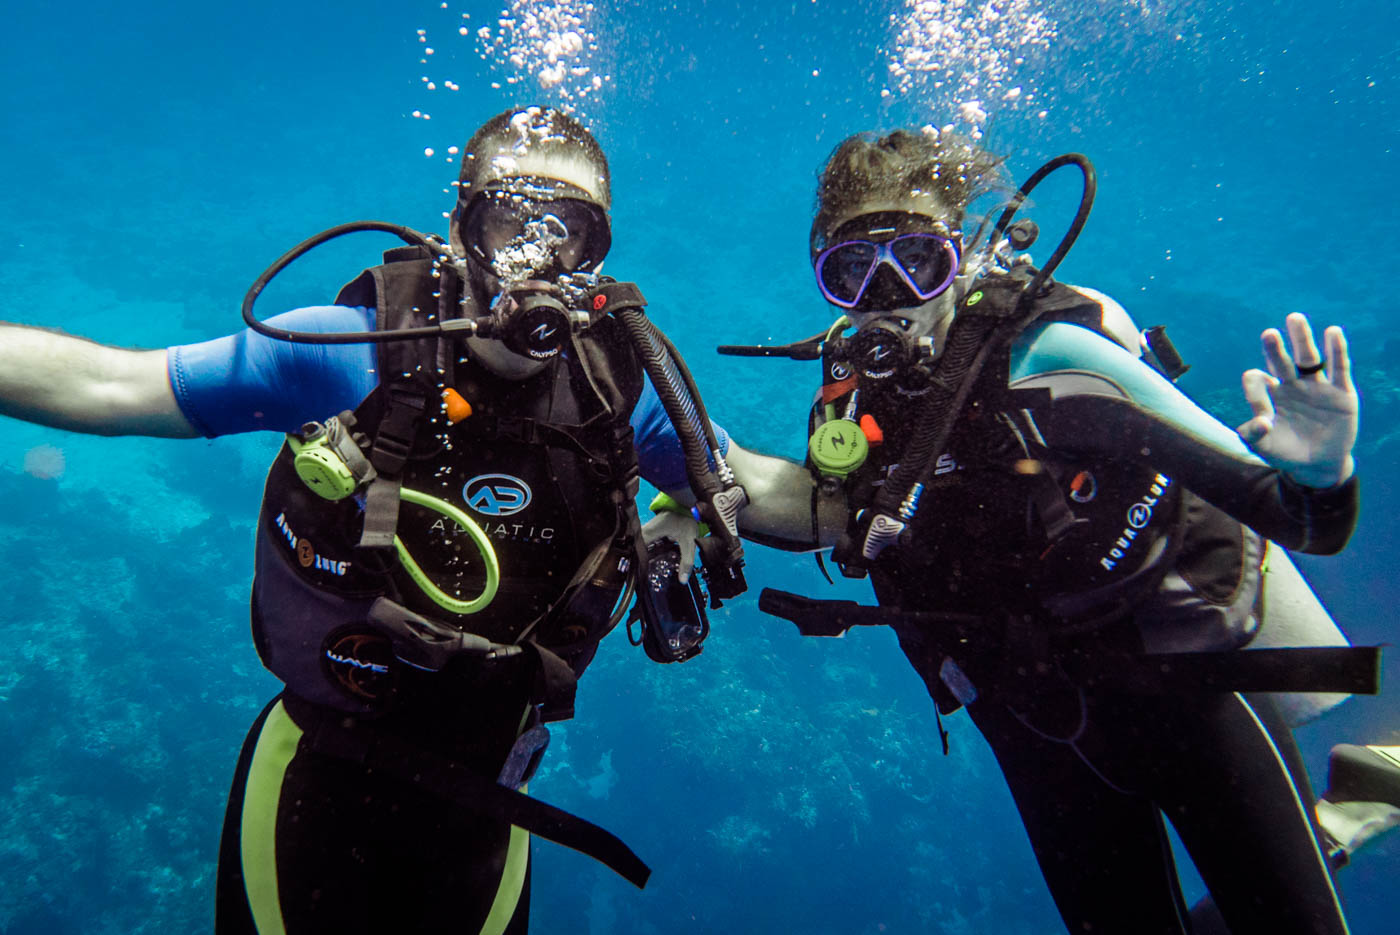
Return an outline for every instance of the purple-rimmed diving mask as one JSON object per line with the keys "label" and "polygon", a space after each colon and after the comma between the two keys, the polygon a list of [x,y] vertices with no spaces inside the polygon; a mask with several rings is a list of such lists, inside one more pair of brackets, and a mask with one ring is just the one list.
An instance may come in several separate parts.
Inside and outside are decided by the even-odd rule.
{"label": "purple-rimmed diving mask", "polygon": [[840,226],[814,260],[814,270],[820,291],[829,302],[842,308],[863,311],[888,311],[909,307],[934,299],[951,287],[961,262],[958,240],[930,218],[906,212],[889,211],[860,216]]}

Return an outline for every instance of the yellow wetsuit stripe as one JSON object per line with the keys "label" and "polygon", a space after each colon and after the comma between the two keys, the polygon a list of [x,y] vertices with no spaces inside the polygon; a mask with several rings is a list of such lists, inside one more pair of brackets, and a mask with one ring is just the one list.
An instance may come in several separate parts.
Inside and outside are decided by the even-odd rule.
{"label": "yellow wetsuit stripe", "polygon": [[280,700],[268,714],[256,743],[244,791],[240,839],[242,872],[250,909],[258,935],[285,935],[285,926],[280,907],[276,855],[276,819],[286,770],[296,751],[303,731],[290,719]]}
{"label": "yellow wetsuit stripe", "polygon": [[529,857],[529,833],[513,825],[510,829],[508,849],[499,886],[488,915],[480,931],[480,935],[502,935],[516,912],[523,889]]}
{"label": "yellow wetsuit stripe", "polygon": [[[513,825],[510,829],[507,853],[499,886],[488,915],[480,931],[480,935],[502,935],[516,911],[524,885],[529,855],[529,833]],[[525,730],[532,709],[526,705],[517,727],[517,737]],[[529,791],[527,783],[520,788],[522,793]]]}

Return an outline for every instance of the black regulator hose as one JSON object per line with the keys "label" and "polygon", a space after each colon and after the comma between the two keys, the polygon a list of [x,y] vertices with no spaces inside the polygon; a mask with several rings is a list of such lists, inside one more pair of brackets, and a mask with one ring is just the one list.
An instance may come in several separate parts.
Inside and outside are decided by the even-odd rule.
{"label": "black regulator hose", "polygon": [[1096,171],[1091,161],[1081,153],[1067,153],[1050,160],[1033,173],[1020,187],[1001,215],[988,241],[989,250],[1001,239],[1030,192],[1042,181],[1055,171],[1068,165],[1079,167],[1083,177],[1083,186],[1079,206],[1069,228],[1051,255],[1025,289],[1017,307],[1023,307],[1041,294],[1042,288],[1073,246],[1088,219],[1096,196]]}
{"label": "black regulator hose", "polygon": [[[902,459],[912,470],[897,471],[888,500],[892,509],[915,483],[926,485],[931,478],[936,456],[945,450],[955,423],[989,354],[1000,342],[968,329],[963,335],[953,334],[946,352],[948,359],[940,380],[956,379],[957,390],[947,407],[932,405],[925,408],[924,417],[908,452]],[[1051,160],[1035,171],[1020,187],[1015,197],[1007,204],[990,237],[989,244],[995,243],[1002,237],[1029,193],[1050,174],[1067,165],[1076,165],[1083,175],[1083,187],[1079,207],[1066,233],[1050,257],[1021,292],[1016,309],[1019,314],[1029,304],[1032,308],[1018,315],[1009,333],[1018,333],[1034,321],[1038,314],[1032,306],[1042,287],[1073,246],[1088,219],[1096,194],[1096,173],[1091,161],[1080,153],[1068,153]]]}
{"label": "black regulator hose", "polygon": [[707,411],[703,398],[684,358],[666,334],[652,327],[664,347],[678,374],[684,382],[689,398],[693,404],[699,427],[712,451],[719,451],[720,445]]}
{"label": "black regulator hose", "polygon": [[887,483],[882,486],[873,505],[876,512],[894,515],[908,491],[918,482],[925,482],[924,471],[945,450],[953,428],[982,367],[997,342],[987,340],[987,330],[975,320],[961,329],[954,325],[939,368],[938,377],[920,408],[920,415],[907,450]]}
{"label": "black regulator hose", "polygon": [[[256,279],[245,295],[242,305],[242,316],[245,323],[252,330],[273,339],[297,343],[322,344],[379,343],[437,337],[456,330],[450,322],[432,326],[401,329],[384,332],[354,332],[332,333],[299,332],[276,328],[258,320],[253,313],[256,300],[272,279],[294,261],[316,247],[336,238],[358,232],[381,232],[393,234],[410,246],[423,247],[432,256],[443,256],[446,245],[434,235],[426,235],[406,226],[376,221],[356,221],[332,227],[304,241],[285,253]],[[457,328],[471,328],[472,322],[465,321]]]}
{"label": "black regulator hose", "polygon": [[701,407],[698,401],[699,394],[680,372],[675,363],[679,359],[668,354],[665,339],[638,307],[626,307],[615,313],[626,329],[656,390],[665,410],[675,422],[683,421],[693,428],[694,432],[678,432],[686,460],[687,472],[697,495],[711,495],[719,488],[710,471],[708,452],[702,449],[699,439],[704,436],[707,441],[714,435],[707,418],[701,425]]}

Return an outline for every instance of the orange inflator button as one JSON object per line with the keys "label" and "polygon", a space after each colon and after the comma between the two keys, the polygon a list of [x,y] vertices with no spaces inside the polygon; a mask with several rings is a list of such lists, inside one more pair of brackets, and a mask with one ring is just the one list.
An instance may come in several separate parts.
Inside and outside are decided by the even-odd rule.
{"label": "orange inflator button", "polygon": [[454,424],[471,416],[473,411],[471,404],[454,389],[449,387],[443,390],[442,395],[445,405],[446,413],[449,424]]}
{"label": "orange inflator button", "polygon": [[868,442],[872,446],[882,444],[884,440],[882,430],[872,415],[868,413],[861,416],[859,421],[859,425]]}

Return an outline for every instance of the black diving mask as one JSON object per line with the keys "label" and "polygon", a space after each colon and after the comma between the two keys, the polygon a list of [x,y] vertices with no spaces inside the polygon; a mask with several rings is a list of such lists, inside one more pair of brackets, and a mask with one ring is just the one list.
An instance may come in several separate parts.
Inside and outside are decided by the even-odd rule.
{"label": "black diving mask", "polygon": [[583,188],[555,180],[526,178],[482,190],[458,208],[459,235],[468,255],[502,281],[549,280],[578,271],[591,271],[601,264],[611,244],[610,224],[605,212]]}

